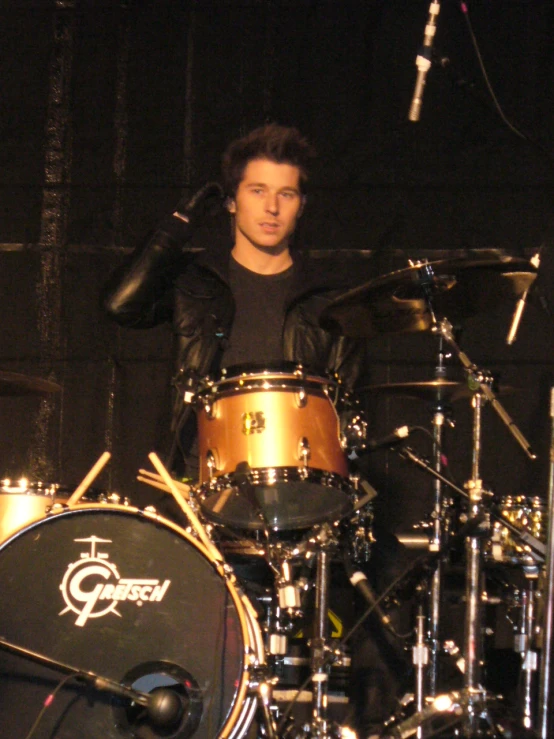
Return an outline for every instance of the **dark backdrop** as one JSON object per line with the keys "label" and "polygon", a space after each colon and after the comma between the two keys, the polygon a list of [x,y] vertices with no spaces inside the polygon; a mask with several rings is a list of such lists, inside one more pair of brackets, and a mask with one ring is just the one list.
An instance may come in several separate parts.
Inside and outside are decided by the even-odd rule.
{"label": "dark backdrop", "polygon": [[[491,104],[460,2],[442,2],[435,47],[442,62],[429,72],[420,123],[406,121],[415,77],[415,56],[422,41],[429,3],[421,0],[179,0],[0,0],[2,107],[0,250],[0,296],[4,314],[0,368],[46,377],[62,385],[62,393],[42,399],[2,397],[1,473],[74,484],[80,480],[105,448],[114,454],[98,483],[144,501],[146,492],[133,479],[151,449],[163,449],[166,438],[172,336],[166,327],[146,332],[121,330],[107,321],[98,304],[105,277],[182,197],[218,174],[221,151],[230,139],[267,120],[296,125],[314,142],[320,154],[299,238],[323,258],[339,250],[344,269],[355,275],[377,255],[381,272],[405,266],[409,257],[439,259],[497,249],[516,256],[531,255],[543,244],[542,300],[529,305],[515,346],[504,345],[513,307],[504,304],[465,323],[461,343],[474,362],[499,373],[504,383],[521,389],[501,399],[541,457],[531,464],[489,407],[484,414],[483,478],[499,494],[547,495],[550,387],[554,384],[552,340],[553,268],[549,266],[553,226],[554,6],[551,0],[468,0],[470,17],[489,78],[505,115],[524,136],[511,131]],[[366,462],[385,521],[396,527],[417,521],[430,510],[431,482],[393,455],[378,451]],[[384,336],[369,343],[366,384],[432,379],[437,348],[433,336]],[[426,403],[364,392],[372,437],[405,423],[429,424],[431,413]],[[461,483],[471,475],[471,414],[467,400],[454,405],[456,427],[446,433],[452,470]],[[205,248],[224,226],[216,219],[198,231],[190,248]],[[423,436],[414,442],[425,453],[431,446]]]}

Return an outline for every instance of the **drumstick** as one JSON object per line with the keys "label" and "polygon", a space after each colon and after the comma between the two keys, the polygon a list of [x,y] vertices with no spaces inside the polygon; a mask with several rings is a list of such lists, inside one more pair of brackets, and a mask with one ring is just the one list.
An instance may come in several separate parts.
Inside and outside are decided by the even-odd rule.
{"label": "drumstick", "polygon": [[101,456],[69,498],[66,505],[70,507],[77,503],[106,464],[112,455],[106,450]]}
{"label": "drumstick", "polygon": [[[171,491],[165,484],[160,476],[146,469],[139,469],[139,473],[144,479],[137,477],[137,480],[148,483],[154,482],[163,483],[163,487],[159,488],[171,493]],[[189,492],[190,494],[191,487],[183,483],[172,478],[174,483],[177,488],[184,496],[188,501],[190,498]],[[147,481],[144,477],[150,478]]]}
{"label": "drumstick", "polygon": [[136,476],[137,481],[145,483],[164,492],[171,494],[171,490],[162,482],[160,482],[155,479],[151,478],[147,478],[140,475]]}
{"label": "drumstick", "polygon": [[205,530],[194,512],[177,487],[156,453],[152,452],[148,456],[150,460],[173,495],[176,501],[179,505],[196,531],[200,539],[208,551],[212,556],[216,562],[223,564],[223,558],[221,554],[209,538]]}
{"label": "drumstick", "polygon": [[233,487],[228,487],[223,492],[218,500],[214,505],[212,509],[212,513],[219,513],[223,509],[227,502],[234,489]]}

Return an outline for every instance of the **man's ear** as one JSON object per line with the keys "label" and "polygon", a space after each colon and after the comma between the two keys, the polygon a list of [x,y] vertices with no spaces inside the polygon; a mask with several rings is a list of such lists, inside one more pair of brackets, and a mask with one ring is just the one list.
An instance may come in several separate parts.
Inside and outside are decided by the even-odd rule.
{"label": "man's ear", "polygon": [[297,216],[297,218],[300,218],[304,211],[307,199],[307,198],[306,194],[301,196],[301,201],[299,209]]}
{"label": "man's ear", "polygon": [[236,212],[236,204],[235,200],[231,198],[227,198],[225,202],[225,206],[229,213],[231,214],[235,214]]}

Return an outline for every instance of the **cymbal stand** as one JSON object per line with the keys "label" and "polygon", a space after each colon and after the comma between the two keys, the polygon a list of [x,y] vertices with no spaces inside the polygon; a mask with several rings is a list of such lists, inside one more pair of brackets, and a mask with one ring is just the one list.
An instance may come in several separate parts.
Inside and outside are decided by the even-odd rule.
{"label": "cymbal stand", "polygon": [[[299,545],[289,555],[300,556],[305,561],[315,559],[314,608],[311,633],[308,642],[310,657],[310,676],[306,683],[311,682],[312,686],[311,715],[310,722],[304,724],[300,727],[295,725],[287,710],[280,720],[278,728],[278,735],[292,739],[337,739],[340,734],[340,727],[328,718],[329,671],[337,656],[330,645],[328,616],[330,583],[330,570],[332,558],[339,543],[334,531],[325,523],[321,528],[317,528]],[[282,563],[288,564],[286,553]]]}
{"label": "cymbal stand", "polygon": [[[468,535],[466,542],[466,608],[464,638],[465,679],[464,688],[464,708],[463,727],[464,735],[470,737],[488,735],[481,732],[484,719],[491,726],[486,710],[486,693],[481,685],[482,639],[481,628],[482,624],[481,611],[482,590],[481,585],[483,552],[481,533]],[[482,518],[484,511],[482,505],[484,491],[480,475],[482,408],[484,399],[488,400],[530,459],[535,459],[528,442],[499,402],[492,390],[490,373],[478,369],[458,346],[454,339],[451,323],[444,319],[433,328],[451,345],[468,374],[468,385],[474,390],[473,405],[472,475],[467,484],[469,495],[469,520]]]}
{"label": "cymbal stand", "polygon": [[[436,697],[438,677],[438,661],[441,641],[440,628],[440,610],[444,565],[440,558],[431,580],[428,595],[429,610],[428,617],[428,642],[430,646],[430,652],[427,673],[427,690],[429,697]],[[432,517],[433,534],[429,544],[429,552],[440,552],[448,534],[448,530],[442,484],[439,478],[435,477],[433,482],[434,498],[434,507]],[[433,467],[438,473],[442,472],[443,464],[442,460],[443,438],[444,425],[448,416],[448,406],[438,397],[432,407],[433,447]],[[435,371],[435,379],[443,379],[446,373],[444,363],[443,338],[439,337],[439,345],[438,360]],[[419,681],[416,690],[416,703],[418,711],[423,709],[423,696],[419,695]]]}
{"label": "cymbal stand", "polygon": [[554,633],[554,486],[554,388],[552,386],[550,396],[550,410],[551,430],[548,501],[548,537],[544,575],[546,583],[542,623],[542,652],[540,668],[539,690],[538,727],[541,739],[548,739],[551,733],[552,725],[551,671],[552,663],[552,644]]}
{"label": "cymbal stand", "polygon": [[[478,534],[469,536],[466,540],[466,581],[465,596],[466,606],[464,630],[464,656],[465,668],[464,672],[465,712],[463,724],[465,736],[479,736],[480,726],[486,699],[486,693],[481,684],[481,669],[483,649],[482,638],[482,615],[481,611],[482,591],[482,536]],[[476,392],[472,400],[474,410],[473,429],[472,475],[467,484],[470,501],[468,515],[469,520],[479,518],[482,514],[482,501],[484,492],[480,476],[482,395]]]}

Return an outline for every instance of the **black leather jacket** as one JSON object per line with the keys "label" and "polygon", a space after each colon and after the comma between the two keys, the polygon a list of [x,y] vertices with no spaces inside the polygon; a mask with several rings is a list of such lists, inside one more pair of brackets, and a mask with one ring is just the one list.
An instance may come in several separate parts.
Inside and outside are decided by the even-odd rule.
{"label": "black leather jacket", "polygon": [[[104,297],[104,305],[109,315],[121,325],[138,328],[151,327],[165,321],[171,321],[177,342],[175,386],[177,390],[173,419],[174,430],[183,411],[183,393],[188,386],[193,392],[199,380],[208,375],[218,375],[222,353],[232,324],[235,306],[228,281],[230,245],[225,244],[193,256],[184,254],[180,245],[187,236],[185,227],[174,218],[169,218],[144,247],[132,256],[130,263],[113,275]],[[319,315],[332,298],[332,289],[339,286],[330,266],[326,267],[322,260],[305,258],[300,254],[293,254],[294,268],[293,287],[288,298],[283,323],[283,357],[285,361],[304,365],[310,372],[320,375],[330,372],[339,376],[347,389],[352,388],[360,372],[363,360],[360,344],[344,337],[334,336],[319,327]]]}

